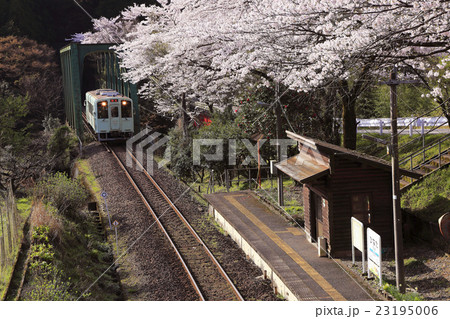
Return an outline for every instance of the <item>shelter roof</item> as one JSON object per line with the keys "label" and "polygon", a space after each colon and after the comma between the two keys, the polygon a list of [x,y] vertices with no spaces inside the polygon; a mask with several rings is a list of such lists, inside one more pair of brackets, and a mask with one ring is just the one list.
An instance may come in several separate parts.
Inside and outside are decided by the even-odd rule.
{"label": "shelter roof", "polygon": [[[318,156],[311,156],[313,152],[309,152],[304,149],[310,149],[319,153],[329,158],[336,157],[342,157],[354,161],[364,163],[368,165],[389,171],[391,170],[391,164],[385,160],[332,144],[312,138],[302,136],[289,131],[286,131],[288,137],[300,143],[301,144],[300,153],[277,164],[276,167],[293,178],[303,183],[316,179],[332,171],[333,160],[325,162]],[[421,174],[405,169],[401,169],[399,174],[415,178],[421,178]]]}

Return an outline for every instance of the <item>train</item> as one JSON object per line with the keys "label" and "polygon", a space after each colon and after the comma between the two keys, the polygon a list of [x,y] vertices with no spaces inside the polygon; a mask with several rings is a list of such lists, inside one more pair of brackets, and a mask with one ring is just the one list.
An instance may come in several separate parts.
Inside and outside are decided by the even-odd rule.
{"label": "train", "polygon": [[86,121],[96,135],[99,141],[125,140],[134,135],[133,104],[133,100],[112,89],[98,89],[96,90],[86,92],[86,96],[84,101]]}

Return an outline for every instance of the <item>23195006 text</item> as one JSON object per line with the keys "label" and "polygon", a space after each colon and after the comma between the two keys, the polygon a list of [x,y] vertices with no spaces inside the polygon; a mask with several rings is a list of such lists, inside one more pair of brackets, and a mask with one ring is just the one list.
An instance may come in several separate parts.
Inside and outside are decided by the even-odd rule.
{"label": "23195006 text", "polygon": [[437,316],[439,312],[438,310],[438,306],[421,306],[417,305],[401,306],[376,306],[374,310],[363,309],[359,307],[355,307],[349,306],[348,308],[338,307],[317,307],[315,315],[316,317],[335,316],[356,317],[360,315],[371,313],[377,316]]}

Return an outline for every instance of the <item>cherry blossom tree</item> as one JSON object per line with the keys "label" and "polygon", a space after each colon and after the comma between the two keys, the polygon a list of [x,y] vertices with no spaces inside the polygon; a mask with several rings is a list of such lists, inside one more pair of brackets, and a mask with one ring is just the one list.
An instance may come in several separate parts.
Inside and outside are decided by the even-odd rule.
{"label": "cherry blossom tree", "polygon": [[[184,92],[191,101],[198,100],[222,109],[229,104],[239,89],[251,85],[271,85],[279,82],[290,90],[309,91],[328,87],[335,88],[342,107],[344,146],[354,148],[356,144],[356,118],[355,111],[356,99],[372,81],[388,74],[388,69],[395,64],[405,65],[410,70],[421,71],[420,67],[425,60],[435,56],[447,56],[450,44],[449,40],[450,2],[442,0],[395,1],[341,0],[174,0],[157,7],[134,6],[127,9],[118,17],[111,19],[99,19],[94,22],[96,31],[85,35],[85,42],[118,42],[117,51],[122,60],[122,66],[127,69],[125,77],[134,82],[142,83],[140,94],[156,98],[160,110],[167,111],[174,107],[176,101]],[[439,89],[432,89],[433,94],[438,95]]]}

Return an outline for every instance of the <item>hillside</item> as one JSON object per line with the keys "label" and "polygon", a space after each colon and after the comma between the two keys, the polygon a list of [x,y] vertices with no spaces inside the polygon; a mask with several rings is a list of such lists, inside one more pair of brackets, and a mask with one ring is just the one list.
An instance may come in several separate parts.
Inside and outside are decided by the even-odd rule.
{"label": "hillside", "polygon": [[419,216],[423,219],[433,222],[435,222],[445,213],[450,211],[450,167],[448,167],[434,172],[425,178],[419,183],[413,186],[402,195],[402,207],[415,215]]}

